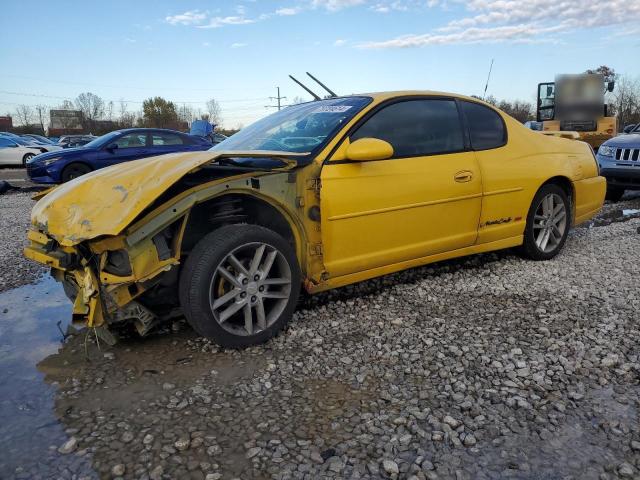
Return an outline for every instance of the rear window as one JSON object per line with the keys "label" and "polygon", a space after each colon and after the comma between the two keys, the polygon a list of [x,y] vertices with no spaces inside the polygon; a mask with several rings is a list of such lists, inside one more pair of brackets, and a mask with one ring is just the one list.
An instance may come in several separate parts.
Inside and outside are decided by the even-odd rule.
{"label": "rear window", "polygon": [[505,145],[507,139],[505,126],[503,121],[499,114],[492,109],[480,104],[465,101],[461,101],[462,109],[466,118],[470,134],[471,145],[474,150],[483,150],[497,148]]}
{"label": "rear window", "polygon": [[166,146],[179,145],[183,145],[184,142],[180,136],[175,134],[161,133],[154,133],[152,137],[152,141],[154,146]]}

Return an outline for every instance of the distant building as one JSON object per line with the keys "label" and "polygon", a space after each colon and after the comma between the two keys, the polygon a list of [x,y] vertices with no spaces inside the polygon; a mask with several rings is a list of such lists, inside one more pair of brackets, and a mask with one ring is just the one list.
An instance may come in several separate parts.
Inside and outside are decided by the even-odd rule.
{"label": "distant building", "polygon": [[78,134],[83,133],[83,115],[81,111],[73,110],[50,110],[50,121],[48,134],[52,136],[57,136],[67,134]]}
{"label": "distant building", "polygon": [[10,116],[0,116],[0,130],[3,131],[7,131],[12,129],[13,128],[12,117]]}

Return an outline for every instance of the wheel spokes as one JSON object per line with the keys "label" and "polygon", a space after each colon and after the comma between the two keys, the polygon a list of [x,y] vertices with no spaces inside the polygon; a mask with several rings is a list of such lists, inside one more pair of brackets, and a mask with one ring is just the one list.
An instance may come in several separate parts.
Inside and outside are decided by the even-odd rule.
{"label": "wheel spokes", "polygon": [[234,314],[240,310],[246,303],[246,300],[241,302],[235,302],[220,313],[219,320],[220,323],[224,323],[227,320]]}
{"label": "wheel spokes", "polygon": [[239,290],[234,288],[234,289],[228,292],[214,301],[213,305],[212,303],[212,308],[215,310],[227,303],[232,299],[234,298],[240,293]]}
{"label": "wheel spokes", "polygon": [[264,306],[262,299],[259,299],[255,306],[257,320],[257,324],[260,329],[263,330],[267,328],[267,324]]}
{"label": "wheel spokes", "polygon": [[253,317],[251,305],[247,302],[244,307],[244,323],[245,329],[249,335],[253,334]]}
{"label": "wheel spokes", "polygon": [[242,273],[246,276],[250,276],[248,271],[240,261],[232,254],[231,253],[228,257],[229,264],[231,264],[238,273]]}
{"label": "wheel spokes", "polygon": [[267,278],[271,268],[272,267],[278,253],[276,250],[271,250],[273,251],[269,252],[265,261],[261,268],[261,276],[264,280],[265,279]]}
{"label": "wheel spokes", "polygon": [[262,296],[264,297],[262,298],[281,299],[285,299],[289,297],[289,293],[285,292],[270,291],[266,291]]}
{"label": "wheel spokes", "polygon": [[538,248],[543,252],[551,252],[559,245],[566,230],[566,219],[567,215],[565,203],[557,194],[549,194],[542,199],[534,216],[532,227],[534,231],[535,242]]}
{"label": "wheel spokes", "polygon": [[226,330],[236,335],[254,335],[269,328],[280,316],[288,303],[291,290],[291,270],[285,257],[279,250],[270,245],[256,242],[243,245],[228,253],[214,271],[209,295],[211,311],[215,320]]}
{"label": "wheel spokes", "polygon": [[553,217],[553,221],[554,225],[557,225],[565,218],[566,214],[564,207],[563,209]]}
{"label": "wheel spokes", "polygon": [[268,278],[263,281],[263,285],[286,285],[290,283],[290,280],[285,278]]}
{"label": "wheel spokes", "polygon": [[233,285],[237,287],[241,287],[241,284],[239,280],[230,272],[225,268],[221,266],[222,267],[218,267],[217,272]]}
{"label": "wheel spokes", "polygon": [[250,275],[252,275],[256,273],[261,262],[266,246],[267,245],[261,244],[256,250],[250,265],[249,271]]}

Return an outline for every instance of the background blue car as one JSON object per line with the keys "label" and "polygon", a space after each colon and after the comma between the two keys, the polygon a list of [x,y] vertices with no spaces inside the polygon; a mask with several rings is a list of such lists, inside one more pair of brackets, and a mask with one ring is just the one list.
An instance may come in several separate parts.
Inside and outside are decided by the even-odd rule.
{"label": "background blue car", "polygon": [[112,165],[142,158],[177,152],[200,151],[208,150],[213,145],[208,141],[200,137],[192,136],[177,131],[162,129],[135,128],[115,131],[99,137],[82,147],[67,149],[35,156],[26,163],[28,175],[33,182],[47,184],[63,183],[89,172]]}
{"label": "background blue car", "polygon": [[600,175],[604,176],[607,180],[607,200],[616,201],[620,200],[626,190],[640,190],[640,125],[637,125],[630,133],[617,136],[606,141],[600,146],[596,155],[600,169]]}

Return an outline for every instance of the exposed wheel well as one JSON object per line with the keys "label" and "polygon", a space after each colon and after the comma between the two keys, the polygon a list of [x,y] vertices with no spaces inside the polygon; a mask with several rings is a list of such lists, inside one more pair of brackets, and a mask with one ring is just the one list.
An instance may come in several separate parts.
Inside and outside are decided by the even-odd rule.
{"label": "exposed wheel well", "polygon": [[296,238],[289,223],[282,213],[265,201],[249,195],[237,194],[229,194],[206,201],[193,207],[191,211],[184,235],[181,249],[183,253],[188,254],[199,240],[212,231],[224,225],[243,223],[258,225],[268,228],[282,236],[297,252]]}

